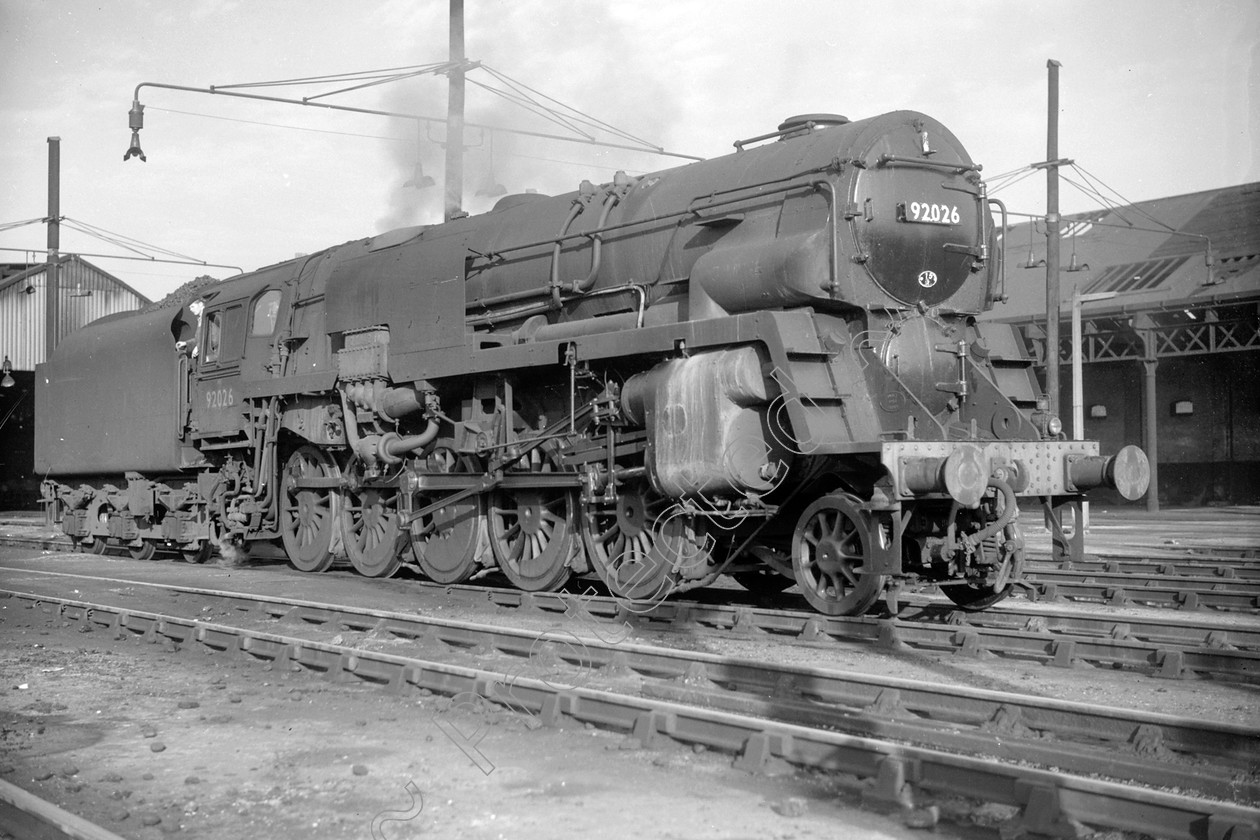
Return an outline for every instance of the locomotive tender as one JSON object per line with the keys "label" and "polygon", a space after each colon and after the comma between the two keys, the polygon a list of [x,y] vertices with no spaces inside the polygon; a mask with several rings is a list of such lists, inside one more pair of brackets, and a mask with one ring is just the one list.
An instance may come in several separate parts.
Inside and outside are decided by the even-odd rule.
{"label": "locomotive tender", "polygon": [[776,592],[796,582],[813,607],[827,614],[859,614],[906,582],[933,582],[963,608],[981,609],[1003,598],[1021,580],[1020,502],[1056,508],[1103,484],[1132,499],[1144,493],[1150,471],[1139,448],[1102,457],[1097,443],[1063,440],[1012,328],[975,320],[1004,294],[1001,244],[980,171],[946,127],[922,113],[897,112],[855,122],[829,115],[799,116],[723,157],[553,196],[507,196],[489,213],[358,240],[206,286],[195,301],[102,319],[67,337],[37,376],[37,468],[46,475],[43,497],[69,536],[101,553],[114,544],[146,558],[161,546],[203,561],[214,546],[280,543],[295,568],[319,573],[343,557],[363,575],[385,577],[407,563],[435,581],[454,584],[494,568],[521,590],[554,590],[575,574],[594,573],[619,597],[647,600],[707,584],[727,572],[749,588]]}

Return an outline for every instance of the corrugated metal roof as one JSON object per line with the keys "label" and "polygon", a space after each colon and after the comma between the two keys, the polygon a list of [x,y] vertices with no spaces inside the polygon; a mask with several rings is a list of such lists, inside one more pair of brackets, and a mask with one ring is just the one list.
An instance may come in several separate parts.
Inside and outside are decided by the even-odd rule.
{"label": "corrugated metal roof", "polygon": [[[34,365],[45,360],[46,278],[47,264],[41,263],[27,267],[7,265],[0,272],[0,338],[0,354],[7,355],[16,370],[34,370]],[[59,260],[59,332],[63,336],[105,315],[136,309],[149,304],[148,299],[114,276],[77,256],[69,255]]]}
{"label": "corrugated metal roof", "polygon": [[[1083,304],[1083,311],[1089,314],[1189,307],[1260,298],[1260,182],[1240,186],[1142,202],[1126,207],[1065,216],[1062,224],[1060,293],[1066,319],[1074,290],[1084,294],[1114,291],[1116,298]],[[1006,238],[1008,304],[1000,304],[985,317],[1004,321],[1021,322],[1045,318],[1045,222],[1037,220],[1009,228]],[[1206,263],[1210,240],[1213,265]]]}

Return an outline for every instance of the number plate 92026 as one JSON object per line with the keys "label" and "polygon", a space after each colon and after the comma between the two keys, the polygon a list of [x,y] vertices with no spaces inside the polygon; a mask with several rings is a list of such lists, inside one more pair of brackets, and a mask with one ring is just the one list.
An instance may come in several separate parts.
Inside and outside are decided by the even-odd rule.
{"label": "number plate 92026", "polygon": [[960,214],[957,206],[938,203],[911,201],[897,204],[898,218],[902,221],[916,223],[953,226],[960,222]]}

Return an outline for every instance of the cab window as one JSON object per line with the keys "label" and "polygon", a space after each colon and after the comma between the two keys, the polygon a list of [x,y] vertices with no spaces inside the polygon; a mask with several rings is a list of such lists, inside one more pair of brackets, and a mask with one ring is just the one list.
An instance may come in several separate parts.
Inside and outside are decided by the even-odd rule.
{"label": "cab window", "polygon": [[216,362],[219,358],[222,340],[222,310],[210,313],[206,318],[206,330],[205,349],[203,358],[206,363]]}
{"label": "cab window", "polygon": [[263,336],[270,335],[275,328],[282,294],[280,290],[269,290],[260,296],[255,302],[252,314],[250,336]]}
{"label": "cab window", "polygon": [[245,318],[246,308],[244,302],[236,302],[205,313],[205,349],[202,361],[208,365],[230,365],[239,363],[243,350],[245,335]]}

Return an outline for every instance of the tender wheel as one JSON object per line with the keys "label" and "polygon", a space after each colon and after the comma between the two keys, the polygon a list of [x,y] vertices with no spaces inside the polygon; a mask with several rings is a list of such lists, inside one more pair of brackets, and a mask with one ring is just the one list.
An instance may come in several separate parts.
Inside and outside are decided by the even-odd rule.
{"label": "tender wheel", "polygon": [[[478,567],[477,559],[484,547],[485,529],[481,498],[475,495],[446,505],[412,522],[410,530],[411,544],[422,572],[433,581],[444,584],[460,583],[471,577]],[[474,459],[459,454],[450,440],[439,443],[419,469],[434,473],[468,473],[478,471]],[[414,508],[418,510],[442,498],[420,494],[415,500]]]}
{"label": "tender wheel", "polygon": [[502,573],[518,588],[528,591],[556,591],[567,581],[570,575],[570,564],[576,544],[573,494],[567,490],[528,490],[498,491],[491,494],[488,511],[491,546]]}
{"label": "tender wheel", "polygon": [[872,553],[872,537],[864,523],[857,499],[846,494],[834,494],[819,499],[806,508],[799,520],[793,538],[793,571],[802,592],[814,608],[827,615],[856,615],[864,613],[880,596],[885,583],[883,575],[864,573]]}
{"label": "tender wheel", "polygon": [[311,478],[334,478],[340,475],[339,468],[329,455],[317,447],[307,445],[300,448],[290,456],[284,468],[281,481],[281,537],[290,562],[295,568],[305,572],[324,572],[332,565],[334,558],[333,538],[337,528],[340,494],[338,490],[324,487],[306,488],[298,486],[301,480]]}
{"label": "tender wheel", "polygon": [[398,490],[394,488],[361,488],[347,492],[342,505],[341,518],[342,536],[347,554],[355,570],[367,577],[391,577],[402,564],[402,550],[406,537],[401,526],[401,517],[398,507]]}
{"label": "tender wheel", "polygon": [[151,560],[156,554],[156,544],[150,540],[143,540],[140,546],[129,546],[128,549],[130,555],[133,559],[145,561]]}
{"label": "tender wheel", "polygon": [[652,497],[649,491],[627,490],[620,495],[614,508],[588,506],[583,515],[583,538],[592,564],[597,574],[614,594],[627,599],[656,601],[668,596],[686,575],[684,571],[707,565],[712,545],[702,521],[684,514],[668,500]]}
{"label": "tender wheel", "polygon": [[[104,555],[109,547],[107,538],[89,536],[83,540],[83,544],[92,554]],[[99,500],[95,505],[95,510],[91,515],[102,527],[107,527],[112,509],[108,504]]]}
{"label": "tender wheel", "polygon": [[192,564],[202,564],[208,561],[213,554],[219,538],[217,523],[212,520],[208,522],[209,538],[197,542],[194,547],[186,547],[180,550],[180,555],[184,562]]}
{"label": "tender wheel", "polygon": [[208,540],[199,544],[197,548],[193,549],[184,549],[180,551],[183,561],[192,564],[203,564],[209,559],[213,551],[213,546]]}

